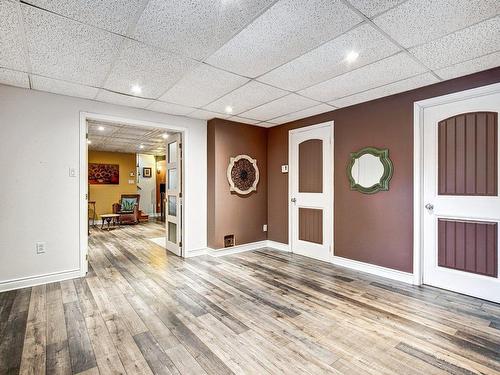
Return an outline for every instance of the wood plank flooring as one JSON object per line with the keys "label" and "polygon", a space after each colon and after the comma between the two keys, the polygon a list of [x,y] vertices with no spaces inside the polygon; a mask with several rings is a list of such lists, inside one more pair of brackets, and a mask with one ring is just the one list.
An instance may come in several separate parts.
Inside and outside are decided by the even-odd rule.
{"label": "wood plank flooring", "polygon": [[181,260],[147,239],[162,236],[162,227],[155,222],[108,231],[93,230],[90,239],[90,267],[88,277],[8,292],[0,293],[0,374],[352,374],[500,374],[500,305],[428,287],[413,287],[358,273],[307,258],[267,249],[221,257],[206,256]]}

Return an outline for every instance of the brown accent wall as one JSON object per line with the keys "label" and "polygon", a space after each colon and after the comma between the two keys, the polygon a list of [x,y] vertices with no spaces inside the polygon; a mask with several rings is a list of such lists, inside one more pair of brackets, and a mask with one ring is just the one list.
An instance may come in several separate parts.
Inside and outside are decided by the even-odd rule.
{"label": "brown accent wall", "polygon": [[[207,138],[208,172],[208,246],[216,249],[224,247],[224,235],[234,234],[236,245],[259,241],[267,239],[267,233],[263,231],[263,225],[267,223],[267,200],[268,196],[267,167],[267,129],[220,119],[208,120]],[[226,174],[230,158],[241,154],[246,154],[257,160],[260,177],[256,192],[243,196],[230,192]]]}
{"label": "brown accent wall", "polygon": [[[288,163],[288,130],[334,120],[334,245],[335,255],[412,273],[413,209],[413,103],[420,100],[489,84],[500,82],[500,68],[495,68],[490,70],[345,108],[270,128],[268,135],[268,239],[284,243],[288,243],[288,175],[280,173],[280,166]],[[390,190],[371,195],[366,195],[350,190],[345,171],[350,152],[367,146],[388,148],[395,170],[390,186]]]}
{"label": "brown accent wall", "polygon": [[438,191],[440,195],[478,195],[497,196],[497,113],[491,112],[475,112],[454,116],[439,122],[438,127]]}
{"label": "brown accent wall", "polygon": [[497,256],[498,252],[497,242],[497,222],[462,221],[443,219],[438,219],[438,265],[444,267],[488,276],[496,278],[498,272],[497,268],[498,262]]}

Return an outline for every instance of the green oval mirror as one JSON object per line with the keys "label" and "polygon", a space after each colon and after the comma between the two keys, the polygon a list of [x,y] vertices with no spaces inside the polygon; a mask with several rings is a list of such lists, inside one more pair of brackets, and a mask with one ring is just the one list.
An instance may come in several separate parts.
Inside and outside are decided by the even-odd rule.
{"label": "green oval mirror", "polygon": [[389,153],[388,149],[381,149],[373,147],[367,147],[355,152],[351,152],[347,170],[351,190],[358,191],[365,194],[372,194],[380,191],[389,190],[389,183],[393,174],[393,164],[389,157]]}

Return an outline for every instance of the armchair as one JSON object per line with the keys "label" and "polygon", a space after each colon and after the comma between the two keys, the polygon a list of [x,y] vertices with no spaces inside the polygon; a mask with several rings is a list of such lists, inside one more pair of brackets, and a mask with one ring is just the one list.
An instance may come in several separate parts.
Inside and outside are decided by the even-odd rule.
{"label": "armchair", "polygon": [[113,213],[120,215],[119,220],[120,224],[135,224],[139,223],[140,212],[139,211],[139,206],[140,194],[122,194],[121,197],[120,202],[112,205]]}

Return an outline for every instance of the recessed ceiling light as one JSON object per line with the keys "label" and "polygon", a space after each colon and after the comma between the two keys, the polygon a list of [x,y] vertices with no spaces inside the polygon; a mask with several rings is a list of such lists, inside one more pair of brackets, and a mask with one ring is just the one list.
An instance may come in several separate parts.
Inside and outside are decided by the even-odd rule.
{"label": "recessed ceiling light", "polygon": [[92,143],[91,140],[87,140],[87,144],[91,144]]}
{"label": "recessed ceiling light", "polygon": [[145,146],[141,144],[140,146],[139,144],[139,148],[142,149],[145,147]]}
{"label": "recessed ceiling light", "polygon": [[136,84],[133,85],[132,85],[131,89],[132,93],[136,95],[140,95],[142,93],[142,89],[141,86],[140,86]]}
{"label": "recessed ceiling light", "polygon": [[347,53],[345,60],[349,63],[356,61],[359,56],[359,53],[355,51],[349,51],[351,52]]}
{"label": "recessed ceiling light", "polygon": [[104,126],[99,126],[98,129],[100,131],[104,131],[105,130]]}
{"label": "recessed ceiling light", "polygon": [[166,133],[162,134],[162,138],[165,139],[169,138],[168,137],[168,135],[169,134]]}
{"label": "recessed ceiling light", "polygon": [[229,114],[231,114],[233,112],[233,108],[232,107],[228,105],[228,106],[225,107],[225,112]]}

